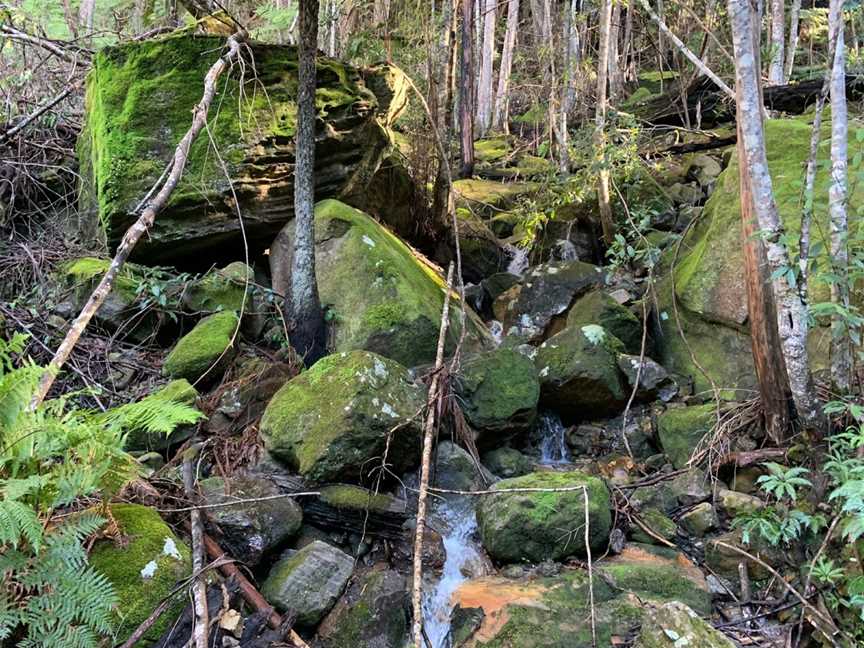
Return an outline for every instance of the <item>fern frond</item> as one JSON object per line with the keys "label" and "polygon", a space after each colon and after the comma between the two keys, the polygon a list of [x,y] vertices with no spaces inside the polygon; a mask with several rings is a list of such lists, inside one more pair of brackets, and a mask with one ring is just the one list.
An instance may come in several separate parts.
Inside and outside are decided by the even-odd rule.
{"label": "fern frond", "polygon": [[42,526],[35,510],[27,505],[19,501],[3,499],[0,503],[0,545],[5,544],[17,546],[24,540],[38,553],[42,543]]}
{"label": "fern frond", "polygon": [[202,413],[193,406],[176,400],[160,392],[156,392],[135,403],[129,403],[105,413],[104,417],[106,422],[116,425],[126,432],[141,432],[167,435],[174,431],[177,427],[194,423],[203,417]]}

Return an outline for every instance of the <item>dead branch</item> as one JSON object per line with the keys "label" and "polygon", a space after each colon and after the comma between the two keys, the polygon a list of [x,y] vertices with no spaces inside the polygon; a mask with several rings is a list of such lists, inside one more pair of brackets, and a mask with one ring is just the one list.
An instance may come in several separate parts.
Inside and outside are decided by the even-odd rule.
{"label": "dead branch", "polygon": [[586,554],[588,576],[590,615],[590,620],[592,640],[592,648],[597,648],[597,642],[593,578],[593,572],[592,557],[590,545],[589,507],[590,507],[588,492],[586,486],[582,484],[581,488],[583,493],[584,509],[584,542]]}
{"label": "dead branch", "polygon": [[79,80],[68,85],[59,93],[52,98],[47,102],[1,134],[0,135],[0,143],[4,142],[15,135],[52,108],[74,91],[81,87],[83,80]]}
{"label": "dead branch", "polygon": [[[202,578],[197,578],[192,585],[194,616],[193,629],[192,634],[195,648],[207,648],[207,644],[209,629],[209,614],[207,602],[206,581]],[[193,572],[199,572],[204,563],[203,524],[201,512],[197,509],[193,509],[190,513],[190,518]],[[183,465],[183,481],[187,497],[191,500],[196,497],[196,460],[200,451],[200,445],[194,444],[184,452]]]}
{"label": "dead branch", "polygon": [[89,51],[79,48],[74,48],[74,54],[68,50],[68,46],[59,42],[32,35],[17,29],[9,25],[0,25],[0,33],[11,39],[35,45],[50,52],[62,60],[73,63],[80,57],[88,58],[92,55]]}
{"label": "dead branch", "polygon": [[205,76],[203,97],[193,112],[192,123],[175,150],[171,165],[171,170],[158,193],[142,212],[138,219],[126,232],[108,269],[71,326],[64,339],[45,371],[30,404],[30,409],[35,410],[46,397],[60,369],[65,363],[83,332],[110,292],[114,281],[138,241],[152,226],[158,213],[165,205],[181,178],[188,158],[190,147],[207,122],[208,111],[217,92],[216,81],[239,53],[241,43],[246,37],[246,32],[241,30],[227,39],[228,51],[213,64]]}

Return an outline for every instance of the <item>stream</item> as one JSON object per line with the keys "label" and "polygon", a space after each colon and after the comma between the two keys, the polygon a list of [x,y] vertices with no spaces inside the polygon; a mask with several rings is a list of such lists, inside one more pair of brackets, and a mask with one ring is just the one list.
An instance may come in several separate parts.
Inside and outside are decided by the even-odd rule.
{"label": "stream", "polygon": [[537,425],[540,436],[540,463],[544,465],[565,465],[571,463],[571,455],[565,439],[566,428],[559,417],[551,412],[545,412],[540,415]]}

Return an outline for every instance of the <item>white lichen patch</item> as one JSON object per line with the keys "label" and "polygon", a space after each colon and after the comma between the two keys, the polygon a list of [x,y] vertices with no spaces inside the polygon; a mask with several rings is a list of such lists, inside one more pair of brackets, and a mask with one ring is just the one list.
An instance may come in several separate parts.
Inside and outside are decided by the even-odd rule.
{"label": "white lichen patch", "polygon": [[362,239],[365,244],[370,247],[375,247],[376,245],[375,241],[366,235],[363,235]]}
{"label": "white lichen patch", "polygon": [[388,403],[384,403],[381,411],[385,414],[393,418],[397,418],[399,416],[392,406]]}
{"label": "white lichen patch", "polygon": [[158,568],[158,564],[155,560],[151,560],[141,569],[140,574],[143,579],[148,580],[152,578],[155,574]]}
{"label": "white lichen patch", "polygon": [[162,551],[163,555],[171,557],[177,560],[182,560],[182,557],[178,549],[174,540],[170,537],[166,537],[164,543]]}

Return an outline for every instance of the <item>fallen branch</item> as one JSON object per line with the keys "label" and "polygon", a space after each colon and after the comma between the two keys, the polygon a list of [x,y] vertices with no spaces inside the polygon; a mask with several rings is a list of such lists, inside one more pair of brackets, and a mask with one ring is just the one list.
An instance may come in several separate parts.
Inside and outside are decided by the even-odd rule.
{"label": "fallen branch", "polygon": [[54,41],[35,36],[19,30],[9,25],[0,25],[0,33],[11,39],[35,45],[48,51],[65,61],[75,63],[79,55],[89,58],[91,53],[76,47],[73,55],[63,46]]}
{"label": "fallen branch", "polygon": [[192,123],[176,147],[169,172],[163,185],[150,203],[146,206],[137,220],[126,232],[108,269],[73,323],[42,376],[38,387],[30,403],[30,409],[35,410],[46,397],[59,371],[65,363],[90,321],[108,296],[116,278],[137,243],[151,228],[159,211],[164,207],[181,178],[187,162],[190,148],[207,121],[208,112],[217,91],[217,80],[239,54],[241,42],[247,37],[245,31],[241,30],[229,37],[227,43],[228,51],[213,64],[206,74],[202,99],[194,109]]}
{"label": "fallen branch", "polygon": [[8,129],[0,135],[0,143],[9,139],[27,127],[27,126],[56,105],[74,91],[81,87],[83,81],[80,80],[66,86],[63,90],[47,102],[25,117],[16,124]]}
{"label": "fallen branch", "polygon": [[584,509],[584,542],[586,554],[588,577],[591,633],[592,639],[592,648],[597,648],[597,642],[594,595],[592,555],[590,545],[589,510],[590,506],[588,493],[586,485],[582,485],[581,488],[583,493]]}
{"label": "fallen branch", "polygon": [[433,441],[437,418],[439,393],[444,359],[444,348],[449,322],[449,310],[454,268],[452,262],[448,270],[445,295],[437,345],[435,366],[427,401],[427,411],[425,420],[421,470],[415,533],[413,563],[413,589],[412,594],[414,647],[424,648],[422,598],[422,565],[423,539],[425,526]]}
{"label": "fallen branch", "polygon": [[772,460],[783,460],[786,456],[788,450],[781,448],[765,448],[751,451],[742,451],[729,453],[723,456],[718,463],[719,466],[733,464],[739,468],[746,467]]}
{"label": "fallen branch", "polygon": [[[207,648],[209,629],[209,613],[207,601],[206,581],[199,576],[192,584],[193,606],[194,612],[192,638],[195,648]],[[203,523],[201,514],[198,509],[193,509],[190,514],[190,519],[193,573],[200,571],[204,563]],[[183,463],[183,479],[186,495],[191,501],[196,495],[195,479],[196,461],[200,451],[200,445],[194,444],[184,452]]]}
{"label": "fallen branch", "polygon": [[274,500],[299,497],[304,496],[321,496],[319,491],[281,493],[280,494],[253,498],[246,498],[233,500],[229,502],[205,504],[180,508],[163,509],[157,508],[157,511],[163,513],[175,513],[204,510],[229,507],[250,503],[256,503]]}

